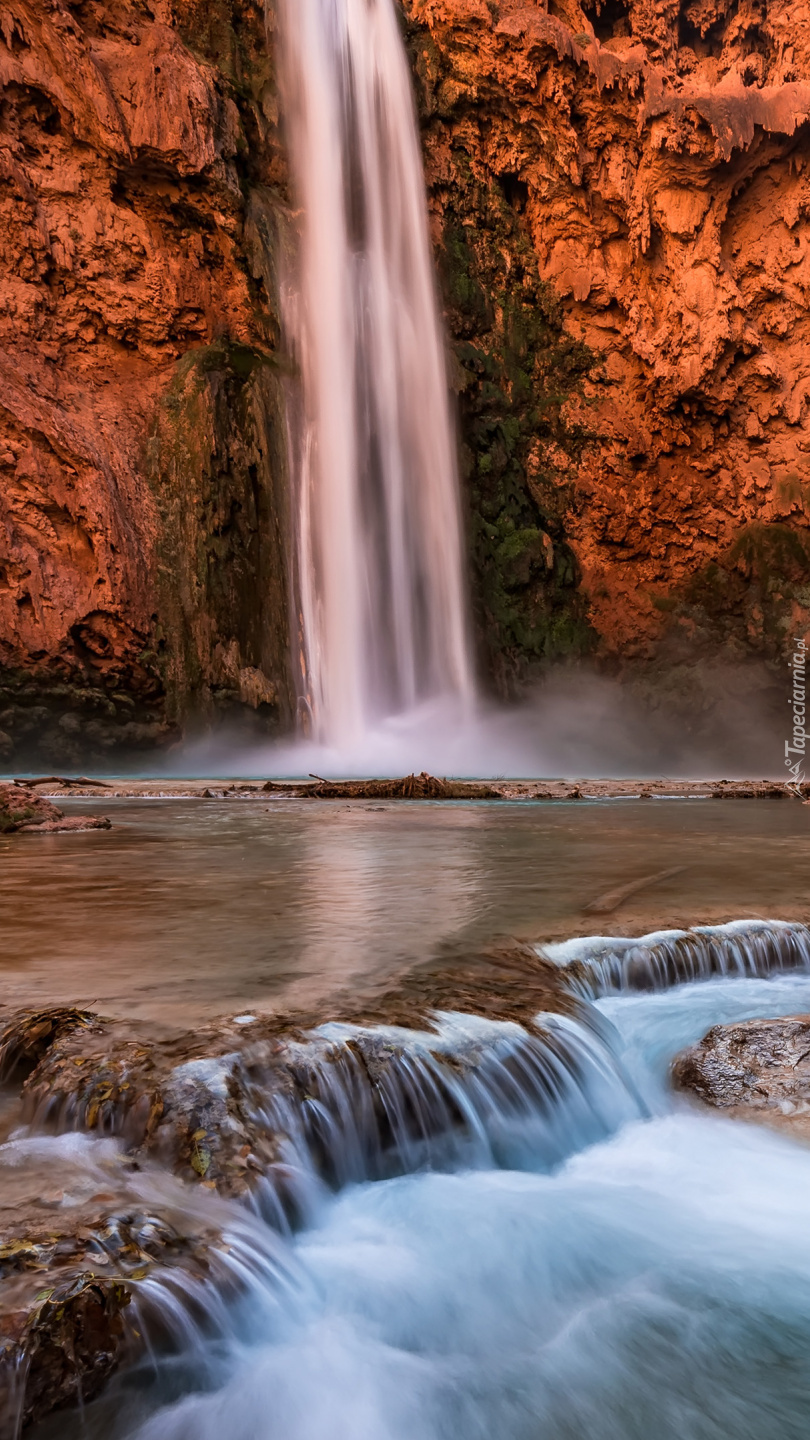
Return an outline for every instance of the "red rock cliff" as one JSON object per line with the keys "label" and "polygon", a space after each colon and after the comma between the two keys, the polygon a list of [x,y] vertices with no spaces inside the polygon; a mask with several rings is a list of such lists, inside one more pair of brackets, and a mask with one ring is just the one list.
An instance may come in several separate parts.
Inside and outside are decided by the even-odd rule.
{"label": "red rock cliff", "polygon": [[274,724],[288,713],[283,451],[272,278],[268,272],[282,170],[275,141],[276,106],[261,9],[254,4],[202,5],[193,0],[9,0],[0,14],[0,337],[0,758],[36,749],[68,762],[84,749],[147,745],[166,738],[190,711],[246,710]]}
{"label": "red rock cliff", "polygon": [[[807,632],[810,601],[808,282],[810,18],[788,0],[548,0],[402,0],[421,113],[434,233],[453,348],[481,649],[502,691],[554,658],[592,651],[621,668],[690,663],[699,656],[780,659],[793,633]],[[190,716],[245,715],[270,728],[290,719],[283,392],[273,269],[287,226],[271,52],[255,0],[7,0],[0,17],[0,758],[38,753],[68,763],[86,748],[149,745],[172,736]]]}
{"label": "red rock cliff", "polygon": [[[466,292],[449,303],[454,331],[486,358],[503,354],[510,317],[561,301],[544,341],[547,353],[575,338],[589,348],[591,365],[557,367],[554,384],[525,353],[523,368],[548,401],[543,415],[512,403],[513,448],[540,519],[518,512],[502,485],[501,509],[480,469],[498,461],[480,442],[468,457],[468,470],[495,527],[511,512],[516,533],[546,524],[549,543],[569,545],[578,565],[578,592],[601,653],[623,662],[714,654],[737,660],[756,654],[775,659],[810,620],[810,372],[808,368],[810,257],[810,15],[805,7],[787,0],[552,0],[406,0],[409,36],[420,85],[428,179],[438,244],[458,236],[450,272],[463,250],[466,290],[471,278],[497,297],[490,313],[472,317]],[[540,551],[518,578],[506,576],[497,640],[521,648],[516,616],[545,618],[533,648],[549,650],[550,610]],[[501,367],[495,383],[511,398],[514,382]],[[461,394],[478,384],[469,363]],[[562,409],[550,425],[555,390]]]}

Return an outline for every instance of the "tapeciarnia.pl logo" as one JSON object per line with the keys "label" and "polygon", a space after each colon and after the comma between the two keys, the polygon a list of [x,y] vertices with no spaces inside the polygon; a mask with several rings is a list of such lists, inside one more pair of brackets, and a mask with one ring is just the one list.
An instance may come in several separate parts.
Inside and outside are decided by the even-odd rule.
{"label": "tapeciarnia.pl logo", "polygon": [[804,765],[807,742],[807,732],[805,728],[806,708],[806,642],[802,639],[794,641],[794,651],[791,661],[792,692],[789,701],[793,711],[792,741],[785,740],[785,765],[791,777],[786,783],[789,791],[804,799],[801,787],[805,782]]}

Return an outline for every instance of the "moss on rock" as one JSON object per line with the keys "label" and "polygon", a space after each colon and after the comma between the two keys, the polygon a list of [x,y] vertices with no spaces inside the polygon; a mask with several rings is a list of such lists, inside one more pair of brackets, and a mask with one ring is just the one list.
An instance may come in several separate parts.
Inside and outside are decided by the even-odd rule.
{"label": "moss on rock", "polygon": [[[590,437],[572,407],[596,361],[589,349],[564,332],[562,310],[550,286],[541,281],[528,224],[529,188],[518,173],[486,167],[485,114],[443,71],[443,59],[426,27],[411,25],[410,38],[427,147],[429,198],[437,224],[440,278],[452,348],[453,379],[458,395],[462,474],[468,517],[477,627],[486,665],[501,693],[508,693],[550,661],[584,654],[593,644],[576,561],[566,537],[574,493],[566,476]],[[440,158],[433,173],[430,158],[434,151]]]}
{"label": "moss on rock", "polygon": [[147,449],[147,467],[162,523],[157,558],[158,623],[156,631],[156,657],[166,690],[169,718],[179,720],[191,710],[205,716],[241,716],[251,710],[260,729],[271,729],[289,720],[292,705],[289,661],[286,547],[288,512],[281,380],[275,356],[251,347],[222,342],[190,352],[181,360],[161,404]]}

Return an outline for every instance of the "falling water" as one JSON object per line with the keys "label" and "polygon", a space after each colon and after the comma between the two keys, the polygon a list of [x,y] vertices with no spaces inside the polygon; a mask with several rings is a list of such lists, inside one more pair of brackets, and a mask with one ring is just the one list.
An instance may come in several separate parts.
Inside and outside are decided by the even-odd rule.
{"label": "falling water", "polygon": [[[178,1272],[159,1273],[136,1293],[135,1329],[169,1333],[170,1355],[156,1351],[151,1391],[144,1370],[123,1376],[74,1423],[62,1411],[36,1440],[321,1440],[433,1440],[494,1434],[503,1440],[599,1436],[606,1440],[706,1440],[805,1440],[810,1389],[810,1256],[805,1203],[810,1166],[806,1145],[672,1101],[665,1079],[673,1054],[716,1022],[807,1010],[810,978],[794,971],[767,979],[718,978],[648,994],[615,993],[592,1008],[609,1026],[571,1019],[539,1017],[535,1034],[468,1016],[440,1016],[435,1033],[325,1026],[288,1050],[285,1061],[291,1086],[279,1091],[270,1071],[252,1078],[269,1125],[287,1133],[276,1162],[328,1173],[331,1187],[294,1234],[262,1230],[262,1217],[199,1190],[190,1203],[210,1206],[222,1240],[208,1286],[218,1305],[206,1315],[195,1279],[183,1291]],[[136,1171],[126,1182],[171,1212],[180,1184],[166,1176],[164,1195]],[[464,1142],[455,1150],[433,1145],[449,1127]],[[567,1145],[548,1148],[556,1110]]]}
{"label": "falling water", "polygon": [[597,936],[538,946],[538,953],[558,966],[574,993],[591,998],[617,992],[665,989],[685,982],[721,977],[765,977],[783,972],[810,971],[810,928],[800,923],[775,920],[741,920],[715,926],[696,926],[691,929],[654,932],[638,938]]}
{"label": "falling water", "polygon": [[270,1067],[246,1069],[237,1062],[231,1081],[257,1133],[265,1131],[277,1156],[257,1186],[256,1201],[264,1216],[284,1230],[286,1212],[300,1217],[310,1211],[320,1180],[333,1189],[427,1169],[550,1167],[573,1150],[609,1134],[644,1108],[612,1051],[609,1033],[601,1034],[593,1013],[583,1009],[580,1021],[560,1015],[537,1016],[540,1034],[531,1034],[519,1025],[452,1013],[435,1015],[436,1031],[422,1032],[390,1027],[322,1026],[303,1044],[287,1047]]}
{"label": "falling water", "polygon": [[302,368],[303,412],[293,446],[297,488],[297,585],[301,702],[306,728],[320,741],[344,748],[361,739],[375,723],[443,698],[466,703],[473,687],[466,623],[458,490],[442,331],[437,307],[418,134],[410,78],[394,0],[278,0],[282,89],[292,173],[302,215],[299,273],[286,298],[287,327]]}

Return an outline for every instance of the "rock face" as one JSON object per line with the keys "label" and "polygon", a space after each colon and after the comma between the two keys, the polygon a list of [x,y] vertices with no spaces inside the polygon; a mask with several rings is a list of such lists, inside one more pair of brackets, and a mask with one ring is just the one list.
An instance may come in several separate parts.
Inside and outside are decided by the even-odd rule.
{"label": "rock face", "polygon": [[141,1179],[136,1168],[112,1148],[50,1140],[26,1140],[5,1148],[0,1159],[3,1188],[0,1210],[0,1433],[11,1438],[54,1410],[91,1402],[122,1361],[135,1359],[141,1347],[143,1316],[137,1314],[138,1287],[144,1280],[167,1276],[180,1267],[186,1284],[223,1278],[218,1252],[223,1248],[216,1217],[196,1215],[182,1186],[172,1191]]}
{"label": "rock face", "polygon": [[106,817],[88,816],[65,817],[63,812],[34,790],[20,786],[0,784],[0,835],[18,832],[23,833],[53,833],[68,831],[111,828],[111,822]]}
{"label": "rock face", "polygon": [[53,761],[164,742],[191,716],[233,711],[272,728],[288,714],[284,448],[273,285],[267,258],[282,213],[274,195],[282,171],[275,139],[275,102],[261,10],[255,4],[114,0],[97,5],[10,0],[0,20],[0,230],[0,743],[0,759],[45,755]]}
{"label": "rock face", "polygon": [[784,1128],[802,1137],[810,1137],[810,1015],[785,1019],[755,1020],[713,1027],[699,1043],[681,1054],[674,1063],[672,1073],[675,1087],[693,1094],[706,1104],[741,1117]]}
{"label": "rock face", "polygon": [[693,661],[698,654],[777,657],[788,635],[807,632],[810,551],[807,406],[810,21],[794,0],[733,4],[717,0],[404,0],[423,116],[428,184],[456,348],[480,601],[491,647],[503,669],[590,643],[621,666]]}
{"label": "rock face", "polygon": [[[792,1],[715,0],[402,0],[421,113],[434,237],[454,354],[479,640],[499,690],[507,693],[550,659],[592,652],[617,669],[674,666],[673,689],[697,657],[779,660],[790,636],[809,628],[807,290],[810,21]],[[0,22],[0,760],[58,763],[169,742],[185,727],[224,715],[265,731],[291,721],[287,563],[289,528],[277,283],[290,228],[270,40],[259,0],[7,0]]]}

